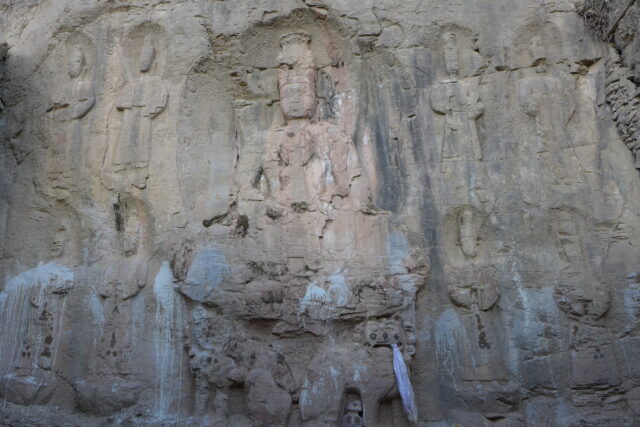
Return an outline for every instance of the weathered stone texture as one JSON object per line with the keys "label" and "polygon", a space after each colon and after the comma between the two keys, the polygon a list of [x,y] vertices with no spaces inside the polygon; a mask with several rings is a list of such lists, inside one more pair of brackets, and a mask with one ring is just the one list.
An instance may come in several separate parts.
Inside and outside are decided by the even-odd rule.
{"label": "weathered stone texture", "polygon": [[640,1],[418,0],[4,1],[0,10],[0,424],[19,425],[408,426],[393,360],[406,363],[415,395],[419,426],[638,425],[640,418],[640,106]]}

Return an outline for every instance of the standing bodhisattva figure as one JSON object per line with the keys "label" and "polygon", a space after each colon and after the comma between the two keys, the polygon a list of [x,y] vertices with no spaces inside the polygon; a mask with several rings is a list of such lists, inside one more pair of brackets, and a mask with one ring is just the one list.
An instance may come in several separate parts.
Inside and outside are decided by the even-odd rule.
{"label": "standing bodhisattva figure", "polygon": [[112,163],[114,172],[119,172],[127,170],[140,170],[140,173],[134,172],[133,185],[143,188],[145,184],[146,172],[142,172],[147,168],[151,154],[152,126],[153,120],[165,110],[169,93],[161,77],[151,74],[156,55],[156,50],[150,39],[146,38],[141,49],[139,61],[139,68],[140,76],[134,80],[128,75],[128,81],[118,94],[116,101],[116,110],[122,114],[120,132],[114,149]]}

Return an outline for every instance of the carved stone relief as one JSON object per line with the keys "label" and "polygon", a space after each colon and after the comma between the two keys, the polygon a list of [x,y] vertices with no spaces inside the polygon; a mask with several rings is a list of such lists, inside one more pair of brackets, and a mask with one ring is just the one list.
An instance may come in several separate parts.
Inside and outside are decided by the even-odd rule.
{"label": "carved stone relief", "polygon": [[[105,268],[96,290],[102,304],[102,323],[96,339],[89,364],[89,377],[76,385],[76,391],[81,405],[87,412],[104,415],[132,405],[137,401],[141,385],[135,380],[137,372],[140,368],[135,359],[136,349],[139,344],[134,335],[134,327],[142,299],[136,298],[147,283],[147,270],[150,256],[149,252],[152,244],[152,223],[147,207],[143,201],[127,196],[119,196],[113,206],[113,218],[116,232],[113,243],[114,249],[118,255],[118,263]],[[102,404],[92,407],[89,403],[96,399],[102,399]]]}
{"label": "carved stone relief", "polygon": [[145,188],[152,147],[157,143],[154,137],[154,124],[162,114],[168,102],[168,91],[163,79],[164,58],[159,57],[166,52],[166,32],[156,24],[143,24],[133,29],[128,35],[122,46],[117,48],[120,55],[124,83],[116,95],[112,120],[113,131],[109,133],[108,150],[104,165],[108,186],[119,185],[119,189],[128,190],[130,185],[140,188]]}
{"label": "carved stone relief", "polygon": [[[370,190],[353,141],[336,125],[327,121],[316,121],[316,69],[309,33],[295,31],[281,35],[277,77],[280,109],[285,123],[274,125],[256,136],[264,149],[258,151],[246,141],[241,141],[236,176],[237,190],[227,211],[211,221],[220,227],[236,228],[241,218],[250,218],[258,224],[249,223],[242,238],[251,238],[264,254],[252,259],[249,253],[223,253],[218,249],[205,248],[179,263],[174,269],[181,272],[180,292],[198,305],[191,315],[189,336],[191,364],[197,387],[196,408],[201,417],[219,420],[228,419],[228,403],[234,387],[242,387],[250,419],[264,425],[281,425],[298,410],[304,425],[336,424],[348,419],[376,425],[381,401],[393,400],[400,420],[402,416],[393,369],[392,345],[397,345],[408,364],[415,353],[414,300],[428,270],[425,258],[416,247],[410,249],[400,232],[389,236],[388,214],[373,206]],[[309,339],[318,348],[317,356],[291,357],[293,343]],[[344,418],[345,397],[352,390],[358,390],[362,408]],[[333,335],[333,323],[348,322],[336,346],[327,346],[325,339]],[[227,322],[235,338],[216,335],[216,322]],[[242,267],[228,268],[225,260],[231,256],[247,259]],[[282,354],[264,346],[266,332]],[[218,361],[215,370],[206,363],[209,359]],[[251,325],[266,322],[262,332]],[[273,397],[273,404],[267,404],[265,393]],[[255,354],[255,360],[242,356],[248,352]],[[236,351],[220,351],[237,345]]]}
{"label": "carved stone relief", "polygon": [[487,311],[496,303],[500,296],[496,281],[495,272],[493,269],[486,267],[469,266],[453,273],[449,283],[448,290],[449,296],[453,303],[459,306],[475,311],[480,310]]}
{"label": "carved stone relief", "polygon": [[61,378],[58,377],[56,363],[60,351],[59,347],[64,331],[65,311],[67,295],[74,287],[74,274],[71,269],[51,262],[25,272],[13,278],[0,294],[0,319],[3,325],[13,325],[17,328],[3,328],[0,332],[0,361],[0,393],[6,400],[23,405],[44,405],[51,399]]}
{"label": "carved stone relief", "polygon": [[572,102],[572,95],[568,93],[559,81],[551,77],[545,75],[545,69],[543,65],[537,70],[538,75],[524,78],[517,83],[517,95],[518,103],[529,124],[530,130],[528,134],[535,137],[536,154],[544,153],[553,150],[570,147],[571,142],[565,132],[565,127],[574,109]]}
{"label": "carved stone relief", "polygon": [[610,304],[610,295],[608,290],[591,263],[585,248],[581,234],[585,226],[583,217],[577,213],[569,210],[561,209],[557,213],[557,230],[560,249],[560,257],[562,261],[560,282],[555,286],[555,297],[558,305],[570,318],[589,324],[596,322],[608,311]]}
{"label": "carved stone relief", "polygon": [[88,68],[94,65],[96,59],[86,57],[93,54],[94,50],[92,41],[86,35],[79,33],[68,37],[64,46],[58,53],[67,60],[62,61],[66,69],[64,71],[68,78],[66,85],[56,92],[48,109],[50,118],[52,122],[52,137],[46,159],[46,168],[49,179],[53,180],[58,186],[66,187],[70,186],[71,171],[77,171],[85,166],[87,149],[84,145],[88,132],[87,120],[82,120],[94,107],[95,97],[92,79],[92,71]]}
{"label": "carved stone relief", "polygon": [[447,32],[443,34],[444,56],[448,78],[439,82],[431,89],[430,98],[431,107],[436,114],[444,115],[444,129],[441,141],[441,162],[453,159],[470,160],[482,160],[482,153],[476,125],[476,120],[482,115],[484,107],[479,97],[476,80],[459,80],[459,49],[457,43],[457,36],[455,32]]}
{"label": "carved stone relief", "polygon": [[640,286],[635,275],[640,244],[640,188],[632,167],[640,164],[638,128],[638,1],[614,0],[594,8],[595,23],[609,40],[596,43],[583,28],[577,10],[597,2],[509,0],[507,7],[476,0],[461,2],[252,2],[248,0],[200,2],[41,2],[3,1],[0,63],[0,301],[0,424],[135,424],[241,426],[408,426],[400,390],[404,379],[394,362],[405,361],[416,398],[420,425],[636,425],[640,398],[640,336]]}
{"label": "carved stone relief", "polygon": [[251,151],[241,149],[237,170],[239,210],[262,210],[263,216],[258,227],[265,230],[268,242],[278,242],[282,236],[294,235],[303,236],[306,243],[298,249],[293,242],[280,242],[285,246],[274,250],[288,254],[293,259],[288,267],[291,271],[301,267],[293,264],[296,259],[313,259],[317,253],[334,261],[328,269],[339,270],[344,264],[344,260],[352,258],[358,252],[354,244],[359,240],[354,235],[374,223],[385,228],[384,214],[373,206],[369,189],[353,142],[340,128],[330,122],[311,120],[317,104],[315,91],[316,73],[309,45],[311,36],[306,33],[292,33],[283,35],[280,41],[282,49],[279,59],[278,83],[281,111],[287,124],[275,126],[257,136],[265,145],[261,158]]}

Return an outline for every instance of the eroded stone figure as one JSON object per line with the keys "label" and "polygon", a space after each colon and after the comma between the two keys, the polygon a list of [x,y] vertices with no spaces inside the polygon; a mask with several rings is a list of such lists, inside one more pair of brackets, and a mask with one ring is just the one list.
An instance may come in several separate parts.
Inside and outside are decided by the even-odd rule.
{"label": "eroded stone figure", "polygon": [[598,275],[593,272],[587,260],[581,237],[581,222],[578,216],[566,210],[560,210],[557,214],[557,228],[560,260],[562,261],[560,282],[555,285],[554,295],[559,308],[571,318],[584,323],[592,324],[604,316],[610,307],[610,296],[609,291]]}
{"label": "eroded stone figure", "polygon": [[449,79],[438,82],[431,90],[430,97],[431,108],[438,114],[444,115],[444,130],[441,143],[441,160],[482,160],[482,152],[477,131],[476,120],[482,116],[484,108],[474,81],[460,80],[458,76],[459,72],[459,54],[456,33],[448,32],[443,35],[446,67]]}
{"label": "eroded stone figure", "polygon": [[44,405],[53,397],[59,379],[56,373],[56,361],[63,332],[65,308],[68,294],[74,286],[74,273],[70,268],[50,263],[25,272],[11,279],[0,295],[0,321],[3,326],[0,332],[0,394],[7,400],[23,405]]}
{"label": "eroded stone figure", "polygon": [[282,52],[279,58],[278,85],[280,97],[280,105],[286,124],[269,129],[258,136],[264,145],[264,151],[259,159],[246,150],[241,153],[239,167],[239,196],[242,201],[264,200],[266,215],[284,225],[287,234],[305,236],[308,250],[313,252],[324,251],[330,257],[346,256],[354,252],[355,214],[360,211],[371,211],[370,193],[353,142],[338,126],[328,122],[313,120],[317,103],[315,90],[317,73],[309,47],[310,37],[307,33],[293,33],[284,35],[281,39]]}
{"label": "eroded stone figure", "polygon": [[308,34],[289,34],[282,38],[283,53],[280,59],[281,66],[278,75],[281,108],[287,123],[284,127],[271,130],[265,140],[267,147],[263,162],[263,171],[266,181],[265,193],[286,209],[291,209],[296,206],[312,211],[327,209],[335,197],[348,198],[352,181],[362,173],[352,142],[342,131],[335,126],[325,122],[314,122],[310,120],[316,109],[315,86],[316,72],[311,54],[307,46],[309,42]]}
{"label": "eroded stone figure", "polygon": [[95,98],[92,83],[86,79],[87,68],[85,54],[79,46],[75,46],[71,50],[68,57],[68,74],[71,80],[51,106],[52,116],[56,124],[56,129],[49,150],[49,157],[47,161],[49,178],[56,179],[68,177],[69,172],[82,166],[82,154],[85,150],[83,146],[83,130],[84,124],[82,120],[93,107],[95,103]]}
{"label": "eroded stone figure", "polygon": [[545,74],[545,66],[540,66],[537,70],[537,75],[521,79],[517,84],[517,102],[531,129],[528,134],[535,135],[535,149],[538,154],[561,148],[571,148],[571,143],[566,133],[565,127],[574,109],[572,97],[562,85],[560,81]]}
{"label": "eroded stone figure", "polygon": [[[291,405],[291,395],[294,390],[294,380],[283,356],[267,346],[252,342],[242,331],[222,316],[211,313],[201,307],[197,307],[194,311],[195,321],[192,325],[187,343],[192,370],[196,381],[195,415],[210,423],[224,425],[228,418],[231,401],[230,388],[235,387],[242,387],[245,392],[244,399],[247,405],[248,415],[262,425],[276,426],[285,424]],[[228,327],[228,333],[220,333],[221,325]]]}
{"label": "eroded stone figure", "polygon": [[147,261],[143,246],[143,225],[140,218],[135,214],[126,219],[119,244],[121,246],[120,251],[119,262],[111,264],[105,271],[103,282],[97,291],[104,301],[105,327],[106,334],[99,341],[102,345],[98,355],[110,369],[112,374],[128,375],[132,373],[129,361],[132,350],[130,328],[132,305],[131,298],[138,294],[142,288],[146,285]]}
{"label": "eroded stone figure", "polygon": [[[506,374],[502,362],[499,345],[500,336],[496,332],[496,325],[497,321],[493,308],[500,297],[497,275],[494,268],[470,264],[457,270],[451,271],[448,287],[449,298],[458,308],[460,324],[464,330],[460,331],[461,359],[461,378],[465,381],[485,381],[491,379],[505,379]],[[470,391],[475,387],[471,387],[466,392]]]}
{"label": "eroded stone figure", "polygon": [[[141,327],[138,323],[144,301],[135,298],[146,284],[147,275],[149,239],[147,219],[139,201],[128,199],[116,203],[116,222],[118,231],[115,244],[118,259],[107,267],[96,290],[102,301],[102,324],[96,338],[94,352],[89,363],[90,378],[76,385],[80,405],[84,411],[101,415],[108,414],[136,403],[140,390],[140,385],[135,379],[136,370],[135,353],[138,344],[134,332]],[[101,402],[96,406],[95,401]]]}
{"label": "eroded stone figure", "polygon": [[364,427],[363,419],[361,415],[363,409],[361,400],[353,400],[348,402],[345,408],[345,412],[342,417],[341,423],[341,427]]}
{"label": "eroded stone figure", "polygon": [[125,86],[118,92],[115,106],[120,115],[120,131],[112,149],[112,172],[132,171],[131,184],[144,189],[147,174],[146,169],[149,163],[153,141],[152,132],[153,122],[165,109],[168,99],[168,92],[165,84],[160,76],[154,75],[157,52],[151,37],[146,36],[139,54],[137,68],[138,76],[134,78],[131,74],[127,73],[127,81]]}

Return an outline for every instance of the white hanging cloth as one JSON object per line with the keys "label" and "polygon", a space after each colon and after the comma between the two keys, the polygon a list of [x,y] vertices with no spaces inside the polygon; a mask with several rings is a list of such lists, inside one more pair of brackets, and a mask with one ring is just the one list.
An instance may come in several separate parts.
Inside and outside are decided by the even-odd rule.
{"label": "white hanging cloth", "polygon": [[393,346],[393,365],[397,384],[404,410],[409,420],[413,423],[417,423],[418,418],[417,409],[414,392],[410,380],[405,362],[402,354],[395,343]]}

